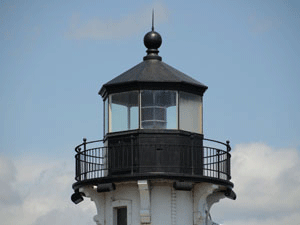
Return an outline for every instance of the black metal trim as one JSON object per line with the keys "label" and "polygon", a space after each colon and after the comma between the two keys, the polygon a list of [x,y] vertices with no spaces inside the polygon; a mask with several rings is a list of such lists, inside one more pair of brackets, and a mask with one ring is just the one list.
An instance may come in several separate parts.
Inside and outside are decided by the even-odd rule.
{"label": "black metal trim", "polygon": [[129,82],[126,82],[119,84],[104,85],[101,89],[98,94],[102,96],[104,99],[108,95],[115,93],[119,93],[124,92],[136,90],[167,90],[182,91],[198,95],[203,96],[203,95],[207,88],[199,85],[193,85],[189,83],[185,82],[142,82],[133,81]]}
{"label": "black metal trim", "polygon": [[106,183],[102,184],[98,184],[97,187],[97,192],[109,192],[115,190],[116,188],[114,183]]}
{"label": "black metal trim", "polygon": [[77,189],[85,186],[103,184],[108,183],[112,183],[128,181],[146,180],[159,179],[183,181],[193,182],[197,183],[201,183],[203,182],[216,184],[221,185],[227,187],[231,189],[235,186],[232,182],[215,178],[211,177],[184,175],[173,174],[169,173],[164,173],[166,174],[139,174],[124,176],[104,177],[85,180],[76,182],[72,186],[73,189]]}
{"label": "black metal trim", "polygon": [[[108,137],[112,137],[121,135],[134,134],[156,134],[160,133],[165,134],[181,134],[190,136],[192,135],[200,137],[204,138],[202,137],[205,135],[198,133],[194,133],[189,131],[174,129],[136,129],[134,130],[121,131],[115,132],[111,132],[107,134],[106,133],[106,138]],[[212,140],[208,139],[204,139],[204,140],[211,141],[218,143],[219,142]],[[220,142],[219,143],[225,145],[224,143]]]}
{"label": "black metal trim", "polygon": [[84,200],[83,197],[84,196],[86,195],[82,192],[79,192],[79,189],[74,189],[74,192],[71,197],[71,201],[76,204],[77,204],[83,201]]}
{"label": "black metal trim", "polygon": [[191,182],[180,181],[176,181],[173,183],[173,187],[175,190],[186,191],[191,191],[193,187],[193,183]]}
{"label": "black metal trim", "polygon": [[228,188],[224,191],[221,192],[224,192],[225,197],[230,198],[228,199],[236,200],[237,196],[235,192],[230,188]]}
{"label": "black metal trim", "polygon": [[162,57],[157,55],[146,55],[148,56],[144,56],[143,58],[144,62],[146,60],[157,60],[162,61]]}

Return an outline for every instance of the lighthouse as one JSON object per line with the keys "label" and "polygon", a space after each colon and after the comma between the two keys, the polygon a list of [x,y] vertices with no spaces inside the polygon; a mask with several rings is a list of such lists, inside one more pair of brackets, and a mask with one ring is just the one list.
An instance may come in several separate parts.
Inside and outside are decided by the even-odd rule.
{"label": "lighthouse", "polygon": [[77,204],[87,198],[93,201],[97,209],[97,214],[93,217],[97,225],[197,225],[218,225],[213,222],[210,210],[213,204],[224,198],[235,199],[236,195],[233,190],[230,172],[230,146],[229,141],[223,142],[205,138],[203,131],[203,95],[207,89],[205,85],[163,62],[158,50],[162,43],[162,37],[153,29],[144,36],[144,43],[147,53],[142,62],[103,85],[98,93],[103,98],[103,128],[104,134],[102,140],[90,141],[83,139],[83,143],[75,148],[76,173],[75,177],[76,181],[73,185],[74,192],[71,197],[72,201]]}

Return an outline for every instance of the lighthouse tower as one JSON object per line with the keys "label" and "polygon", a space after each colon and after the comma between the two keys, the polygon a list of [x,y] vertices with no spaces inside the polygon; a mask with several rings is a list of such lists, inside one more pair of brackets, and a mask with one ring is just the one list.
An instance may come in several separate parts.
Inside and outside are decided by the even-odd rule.
{"label": "lighthouse tower", "polygon": [[203,95],[208,87],[163,62],[157,51],[162,43],[162,37],[153,29],[144,36],[144,43],[147,49],[147,53],[142,62],[103,85],[99,92],[103,99],[104,105],[104,139],[97,141],[88,141],[83,138],[83,143],[76,147],[76,181],[73,185],[74,193],[71,198],[74,203],[79,203],[85,198],[89,198],[95,203],[97,210],[94,220],[97,225],[137,225],[141,224],[150,225],[215,225],[210,214],[210,210],[213,204],[226,197],[234,200],[236,196],[232,189],[234,184],[230,182],[230,149],[229,140],[225,143],[204,138],[203,129]]}

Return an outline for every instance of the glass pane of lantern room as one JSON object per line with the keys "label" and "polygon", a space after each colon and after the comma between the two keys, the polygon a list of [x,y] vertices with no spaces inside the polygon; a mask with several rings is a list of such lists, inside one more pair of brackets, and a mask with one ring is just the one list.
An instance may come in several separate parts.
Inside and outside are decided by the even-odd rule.
{"label": "glass pane of lantern room", "polygon": [[151,90],[150,90],[146,90],[141,92],[141,127],[145,129],[176,129],[177,127],[176,92],[176,91]]}
{"label": "glass pane of lantern room", "polygon": [[179,116],[180,114],[179,122],[179,126],[181,130],[184,130],[197,133],[202,133],[202,98],[201,96],[188,93],[184,92],[180,92],[179,97]]}
{"label": "glass pane of lantern room", "polygon": [[137,129],[138,127],[138,94],[137,90],[132,92],[128,92],[113,94],[110,97],[110,119],[109,117],[110,123],[110,132],[124,131],[128,130]]}

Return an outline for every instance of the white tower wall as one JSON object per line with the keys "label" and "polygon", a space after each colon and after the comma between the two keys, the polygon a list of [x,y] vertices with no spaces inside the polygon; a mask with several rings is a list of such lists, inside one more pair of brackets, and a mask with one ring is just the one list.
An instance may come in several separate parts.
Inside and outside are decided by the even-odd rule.
{"label": "white tower wall", "polygon": [[92,186],[85,186],[79,190],[96,203],[97,213],[93,218],[97,225],[117,225],[116,220],[116,209],[122,207],[127,207],[127,225],[136,225],[141,224],[150,225],[217,225],[211,221],[211,219],[209,211],[213,203],[218,202],[220,199],[225,197],[222,191],[226,189],[225,187],[208,183],[194,183],[192,189],[187,191],[173,189],[173,181],[169,180],[155,180],[151,182],[146,180],[115,183],[116,189],[109,192],[97,192],[97,188]]}

